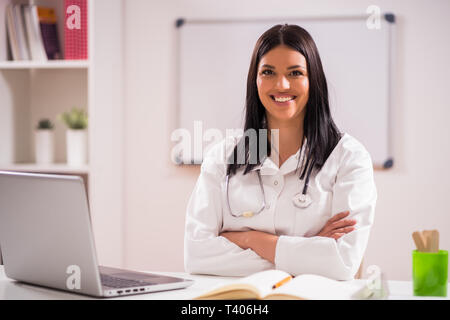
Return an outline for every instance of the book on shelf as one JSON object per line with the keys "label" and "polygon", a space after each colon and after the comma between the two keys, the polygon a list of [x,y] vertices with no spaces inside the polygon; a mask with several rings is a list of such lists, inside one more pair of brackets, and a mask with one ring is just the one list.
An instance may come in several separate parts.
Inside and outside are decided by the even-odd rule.
{"label": "book on shelf", "polygon": [[62,59],[62,55],[58,36],[57,25],[57,17],[54,9],[50,8],[33,5],[13,4],[9,4],[6,8],[5,13],[8,50],[8,59],[18,61],[22,60],[43,61],[58,59]]}
{"label": "book on shelf", "polygon": [[65,7],[65,20],[66,22],[64,27],[65,47],[65,59],[82,60],[88,59],[88,7],[87,0],[65,0],[64,9]]}
{"label": "book on shelf", "polygon": [[43,42],[47,57],[50,60],[62,59],[62,56],[59,41],[57,27],[57,20],[55,10],[52,8],[42,7],[38,6],[37,9],[39,20],[40,29]]}
{"label": "book on shelf", "polygon": [[20,47],[24,44],[20,42],[20,36],[17,24],[18,24],[15,7],[15,6],[11,4],[6,7],[6,13],[5,17],[6,19],[6,24],[7,34],[9,46],[9,51],[13,60],[24,60],[25,58],[23,54],[24,48]]}
{"label": "book on shelf", "polygon": [[365,284],[360,282],[344,281],[339,281],[317,275],[309,274],[305,274],[294,277],[284,271],[278,270],[265,270],[240,279],[227,284],[221,284],[193,298],[197,300],[236,299],[280,300],[307,300],[311,299],[324,300],[336,300],[359,299],[365,298],[362,294],[365,289]]}
{"label": "book on shelf", "polygon": [[39,17],[38,16],[37,6],[33,5],[28,6],[24,6],[24,17],[30,52],[31,60],[36,61],[47,61],[47,55],[45,50],[44,45],[40,31]]}
{"label": "book on shelf", "polygon": [[20,51],[20,56],[21,60],[30,60],[28,42],[27,36],[25,30],[25,28],[22,11],[23,13],[23,6],[21,5],[15,5],[12,7],[14,19],[14,25],[16,32],[17,39],[19,51]]}
{"label": "book on shelf", "polygon": [[4,1],[0,1],[0,61],[6,61],[10,55],[8,51],[9,51],[8,38],[7,33],[7,13],[6,8],[7,10],[8,3]]}

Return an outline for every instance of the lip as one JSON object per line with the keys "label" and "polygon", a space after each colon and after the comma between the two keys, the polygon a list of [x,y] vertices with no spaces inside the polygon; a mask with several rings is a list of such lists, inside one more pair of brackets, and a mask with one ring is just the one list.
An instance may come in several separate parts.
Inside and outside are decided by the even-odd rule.
{"label": "lip", "polygon": [[[275,95],[269,95],[269,96],[273,103],[274,103],[278,106],[288,106],[292,103],[294,103],[297,97],[297,96],[290,94],[279,94]],[[285,102],[281,102],[275,101],[274,97],[276,96],[277,98],[292,97],[294,98],[290,100]]]}

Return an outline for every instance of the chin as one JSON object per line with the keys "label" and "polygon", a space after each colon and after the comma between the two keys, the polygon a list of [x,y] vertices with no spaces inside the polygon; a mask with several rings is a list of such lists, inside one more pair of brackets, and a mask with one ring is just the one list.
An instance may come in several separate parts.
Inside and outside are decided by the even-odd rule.
{"label": "chin", "polygon": [[299,113],[297,108],[293,109],[289,109],[283,110],[279,107],[275,106],[267,110],[271,117],[279,121],[283,121],[283,122],[287,121],[291,121],[297,119],[298,119],[298,115]]}

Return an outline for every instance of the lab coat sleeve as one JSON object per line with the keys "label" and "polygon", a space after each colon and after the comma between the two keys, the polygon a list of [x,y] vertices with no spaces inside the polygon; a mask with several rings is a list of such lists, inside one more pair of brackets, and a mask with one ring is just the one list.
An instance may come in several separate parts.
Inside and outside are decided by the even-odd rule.
{"label": "lab coat sleeve", "polygon": [[342,155],[337,173],[336,180],[333,190],[332,215],[345,211],[351,211],[348,217],[356,220],[355,230],[336,240],[326,237],[309,237],[281,236],[277,242],[275,262],[276,268],[284,270],[294,275],[310,273],[317,274],[337,280],[349,280],[353,279],[359,268],[368,242],[370,230],[374,220],[375,208],[377,193],[373,175],[373,168],[371,159],[369,154],[359,142],[355,141],[346,146],[350,149]]}
{"label": "lab coat sleeve", "polygon": [[200,174],[189,201],[187,209],[184,245],[184,262],[185,270],[190,273],[219,275],[226,276],[246,276],[256,272],[268,269],[273,269],[274,265],[268,261],[262,258],[250,249],[244,250],[224,237],[219,236],[222,226],[221,178],[225,177],[222,165],[218,165],[214,159],[210,157],[206,157],[203,161]]}

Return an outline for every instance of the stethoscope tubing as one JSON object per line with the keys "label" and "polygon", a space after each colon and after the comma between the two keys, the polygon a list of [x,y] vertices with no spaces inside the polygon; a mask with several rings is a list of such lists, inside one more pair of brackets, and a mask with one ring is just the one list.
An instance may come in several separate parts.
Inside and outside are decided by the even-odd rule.
{"label": "stethoscope tubing", "polygon": [[[265,192],[264,189],[260,172],[260,169],[258,169],[257,172],[258,179],[262,195],[263,195],[263,202],[261,207],[256,213],[252,213],[251,216],[261,213],[267,207],[266,202]],[[231,208],[230,202],[229,199],[229,183],[230,175],[228,174],[227,173],[225,182],[226,194],[226,201],[228,209],[231,215],[235,217],[240,217],[243,215],[238,215],[234,214]],[[312,163],[308,169],[307,174],[305,179],[305,183],[301,195],[306,198],[308,189],[309,184],[309,180],[311,172],[312,172],[313,165]],[[295,201],[294,202],[294,206],[298,206]]]}

